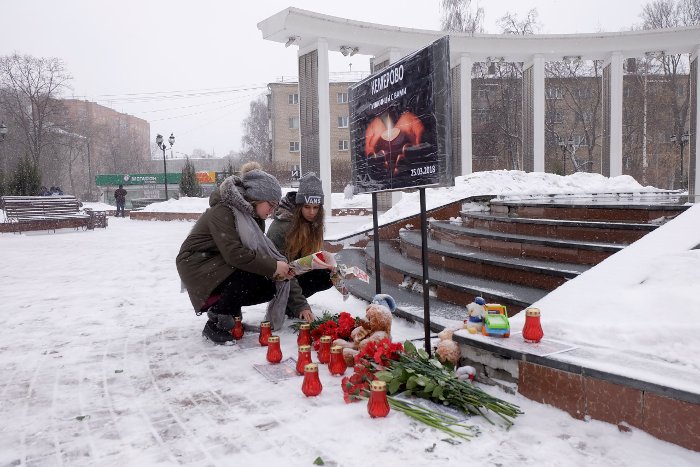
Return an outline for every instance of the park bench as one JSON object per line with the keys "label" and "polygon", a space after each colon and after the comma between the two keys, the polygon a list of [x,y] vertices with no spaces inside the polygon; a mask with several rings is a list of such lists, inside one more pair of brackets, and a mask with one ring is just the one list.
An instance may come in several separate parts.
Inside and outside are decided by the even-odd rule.
{"label": "park bench", "polygon": [[82,211],[80,202],[74,196],[2,196],[0,204],[5,213],[8,223],[12,224],[15,232],[38,230],[55,230],[60,228],[93,229],[97,227],[107,227],[106,213],[89,210]]}

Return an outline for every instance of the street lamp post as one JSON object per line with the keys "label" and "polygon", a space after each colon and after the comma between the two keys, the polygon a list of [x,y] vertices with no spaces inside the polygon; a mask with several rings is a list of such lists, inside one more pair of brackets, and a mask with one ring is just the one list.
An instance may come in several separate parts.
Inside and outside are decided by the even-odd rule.
{"label": "street lamp post", "polygon": [[[166,202],[168,199],[167,171],[166,158],[166,146],[164,143],[164,139],[161,134],[157,134],[156,140],[157,146],[161,149],[163,154],[164,174],[165,198]],[[174,134],[172,132],[168,140],[171,149],[174,144],[175,140]]]}
{"label": "street lamp post", "polygon": [[[3,143],[8,132],[8,129],[4,122],[0,122],[0,143]],[[1,151],[0,156],[2,156],[2,168],[3,180],[1,181],[4,185],[4,179],[7,175],[6,166],[6,160]],[[5,144],[0,144],[0,150],[4,145]]]}

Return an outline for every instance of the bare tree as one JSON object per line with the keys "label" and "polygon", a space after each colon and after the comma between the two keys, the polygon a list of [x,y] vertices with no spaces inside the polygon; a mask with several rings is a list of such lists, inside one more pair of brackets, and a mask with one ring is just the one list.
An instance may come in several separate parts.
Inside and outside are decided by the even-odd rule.
{"label": "bare tree", "polygon": [[[659,60],[663,74],[666,78],[667,92],[671,97],[670,101],[674,143],[679,147],[678,182],[672,184],[684,187],[687,181],[684,171],[684,148],[687,142],[683,136],[686,132],[690,99],[690,86],[687,60],[682,54],[667,55],[662,53],[650,58]],[[694,26],[700,24],[700,0],[653,0],[643,7],[641,15],[644,29],[655,29],[685,26]]]}
{"label": "bare tree", "polygon": [[13,121],[17,126],[17,130],[23,134],[25,152],[30,155],[34,163],[38,165],[41,161],[44,150],[50,143],[48,134],[54,127],[58,109],[55,99],[66,88],[71,77],[65,68],[62,60],[55,58],[38,58],[28,55],[20,55],[16,53],[11,56],[0,56],[0,88],[5,89],[0,95],[0,105],[6,114],[10,114]]}
{"label": "bare tree", "polygon": [[243,149],[242,154],[246,160],[255,160],[260,162],[271,161],[271,144],[269,132],[269,116],[266,101],[264,96],[250,102],[250,111],[243,123],[243,132],[242,143]]}
{"label": "bare tree", "polygon": [[441,30],[451,32],[465,32],[472,35],[476,33],[483,33],[484,8],[479,7],[472,9],[471,0],[441,0],[441,8],[442,12],[441,23]]}
{"label": "bare tree", "polygon": [[[598,142],[601,136],[602,127],[600,113],[602,101],[601,90],[602,63],[598,61],[584,61],[574,59],[563,61],[547,62],[545,70],[547,95],[545,102],[546,117],[545,121],[546,141],[546,150],[550,160],[559,161],[557,157],[551,158],[552,154],[556,155],[559,150],[570,160],[574,171],[591,171],[595,161],[595,155],[599,155],[600,148]],[[586,151],[586,160],[581,160],[577,153],[580,148]],[[561,164],[561,174],[567,174],[566,163]],[[554,166],[559,167],[558,161]]]}
{"label": "bare tree", "polygon": [[[474,74],[476,78],[473,101],[476,106],[473,118],[475,122],[475,170],[484,170],[503,168],[519,170],[522,166],[522,85],[523,67],[522,63],[508,62],[501,60],[495,60],[488,63],[479,63],[474,66]],[[499,22],[502,34],[531,34],[539,28],[537,21],[537,11],[533,8],[521,21],[516,14],[509,13],[503,16]]]}
{"label": "bare tree", "polygon": [[700,0],[680,0],[678,7],[681,19],[681,24],[688,25],[695,25],[700,24]]}
{"label": "bare tree", "polygon": [[508,12],[498,20],[497,24],[498,24],[502,34],[521,35],[531,35],[536,33],[540,29],[540,25],[538,21],[538,13],[536,9],[530,9],[524,18],[519,18],[517,14]]}

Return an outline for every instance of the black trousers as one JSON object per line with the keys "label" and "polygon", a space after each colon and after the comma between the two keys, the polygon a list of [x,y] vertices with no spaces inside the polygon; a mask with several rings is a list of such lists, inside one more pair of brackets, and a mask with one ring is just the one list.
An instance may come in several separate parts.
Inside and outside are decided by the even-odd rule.
{"label": "black trousers", "polygon": [[302,294],[307,298],[311,296],[317,292],[329,289],[333,285],[330,279],[330,270],[313,270],[301,275],[296,278],[302,290]]}
{"label": "black trousers", "polygon": [[276,288],[272,280],[264,276],[240,270],[236,270],[223,282],[213,291],[212,295],[219,294],[220,298],[208,311],[215,314],[242,316],[241,307],[254,305],[271,301],[276,292]]}

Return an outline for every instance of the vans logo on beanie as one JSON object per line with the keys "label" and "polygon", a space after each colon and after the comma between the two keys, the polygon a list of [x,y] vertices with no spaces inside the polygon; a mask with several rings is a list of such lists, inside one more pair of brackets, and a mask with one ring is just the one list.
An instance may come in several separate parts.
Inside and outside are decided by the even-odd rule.
{"label": "vans logo on beanie", "polygon": [[310,195],[312,196],[304,196],[304,204],[322,204],[322,196],[316,196]]}

